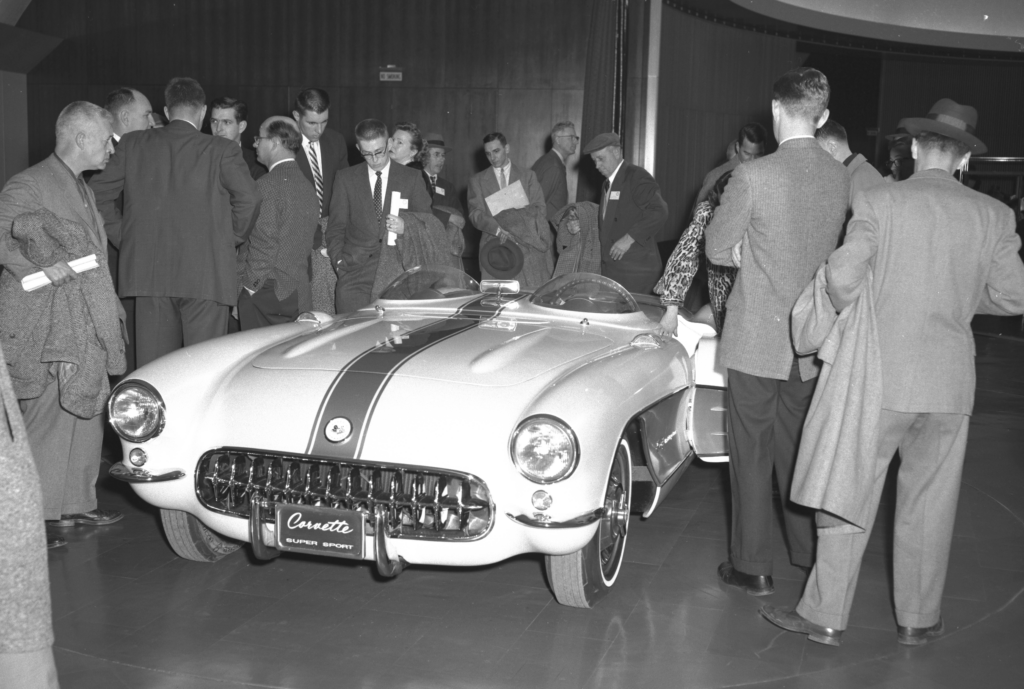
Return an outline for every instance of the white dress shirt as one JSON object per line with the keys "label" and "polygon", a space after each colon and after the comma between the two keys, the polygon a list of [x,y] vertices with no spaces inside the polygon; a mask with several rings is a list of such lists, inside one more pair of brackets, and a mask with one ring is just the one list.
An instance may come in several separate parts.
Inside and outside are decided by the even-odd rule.
{"label": "white dress shirt", "polygon": [[505,165],[501,168],[492,168],[499,186],[499,189],[502,188],[501,183],[501,173],[504,172],[506,186],[511,183],[510,177],[511,171],[511,162],[507,161]]}

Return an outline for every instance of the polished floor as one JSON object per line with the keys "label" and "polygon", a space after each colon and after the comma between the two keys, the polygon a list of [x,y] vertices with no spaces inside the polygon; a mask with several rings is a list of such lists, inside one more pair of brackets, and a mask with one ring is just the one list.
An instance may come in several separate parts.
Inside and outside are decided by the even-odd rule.
{"label": "polished floor", "polygon": [[651,520],[631,522],[626,563],[612,594],[591,611],[560,607],[548,592],[541,558],[521,557],[495,566],[471,569],[413,567],[394,580],[379,580],[370,564],[287,555],[267,564],[254,562],[243,549],[214,565],[179,560],[162,539],[156,512],[110,479],[101,481],[101,506],[123,509],[128,517],[109,528],[67,530],[69,546],[49,554],[58,665],[63,689],[291,687],[453,688],[632,687],[895,688],[1024,687],[1024,347],[1022,340],[979,336],[978,341],[978,391],[943,610],[947,634],[919,649],[897,645],[891,602],[890,520],[880,518],[865,560],[851,622],[840,648],[821,646],[775,628],[756,614],[761,603],[788,605],[797,601],[804,579],[777,544],[775,595],[760,600],[719,585],[714,570],[726,556],[728,477],[724,466],[696,464]]}

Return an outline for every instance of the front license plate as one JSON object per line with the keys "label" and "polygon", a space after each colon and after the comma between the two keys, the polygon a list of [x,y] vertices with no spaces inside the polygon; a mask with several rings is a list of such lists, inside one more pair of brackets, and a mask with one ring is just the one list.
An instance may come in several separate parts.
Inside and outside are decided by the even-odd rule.
{"label": "front license plate", "polygon": [[277,503],[276,508],[276,531],[279,550],[297,551],[322,555],[362,559],[364,540],[364,515],[360,512],[312,506],[283,504]]}

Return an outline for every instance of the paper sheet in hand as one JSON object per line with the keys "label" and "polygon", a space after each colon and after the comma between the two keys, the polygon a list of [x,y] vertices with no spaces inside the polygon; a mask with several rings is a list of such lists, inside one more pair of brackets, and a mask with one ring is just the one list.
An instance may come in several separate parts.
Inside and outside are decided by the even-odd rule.
{"label": "paper sheet in hand", "polygon": [[498,215],[502,210],[526,208],[530,202],[522,186],[521,181],[517,180],[484,199],[492,216]]}
{"label": "paper sheet in hand", "polygon": [[706,336],[714,336],[715,330],[709,326],[699,323],[693,323],[681,317],[677,317],[677,331],[673,338],[681,343],[689,356],[693,356],[701,339]]}
{"label": "paper sheet in hand", "polygon": [[[52,283],[46,276],[44,272],[40,271],[31,274],[22,279],[23,289],[27,292],[31,292]],[[98,267],[97,259],[95,253],[90,255],[70,261],[68,264],[76,273],[81,273]]]}

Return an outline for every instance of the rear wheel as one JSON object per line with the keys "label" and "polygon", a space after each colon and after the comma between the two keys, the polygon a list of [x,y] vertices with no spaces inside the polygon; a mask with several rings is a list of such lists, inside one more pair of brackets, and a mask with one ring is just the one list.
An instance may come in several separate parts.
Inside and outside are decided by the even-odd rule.
{"label": "rear wheel", "polygon": [[202,562],[214,562],[233,552],[241,545],[224,539],[209,529],[194,516],[184,511],[161,509],[161,518],[166,538],[176,554],[185,559]]}
{"label": "rear wheel", "polygon": [[560,604],[573,607],[590,608],[605,595],[615,582],[622,564],[628,531],[632,482],[630,450],[624,437],[616,450],[606,487],[603,515],[593,539],[579,551],[565,555],[546,555],[546,569],[549,581],[557,600]]}

